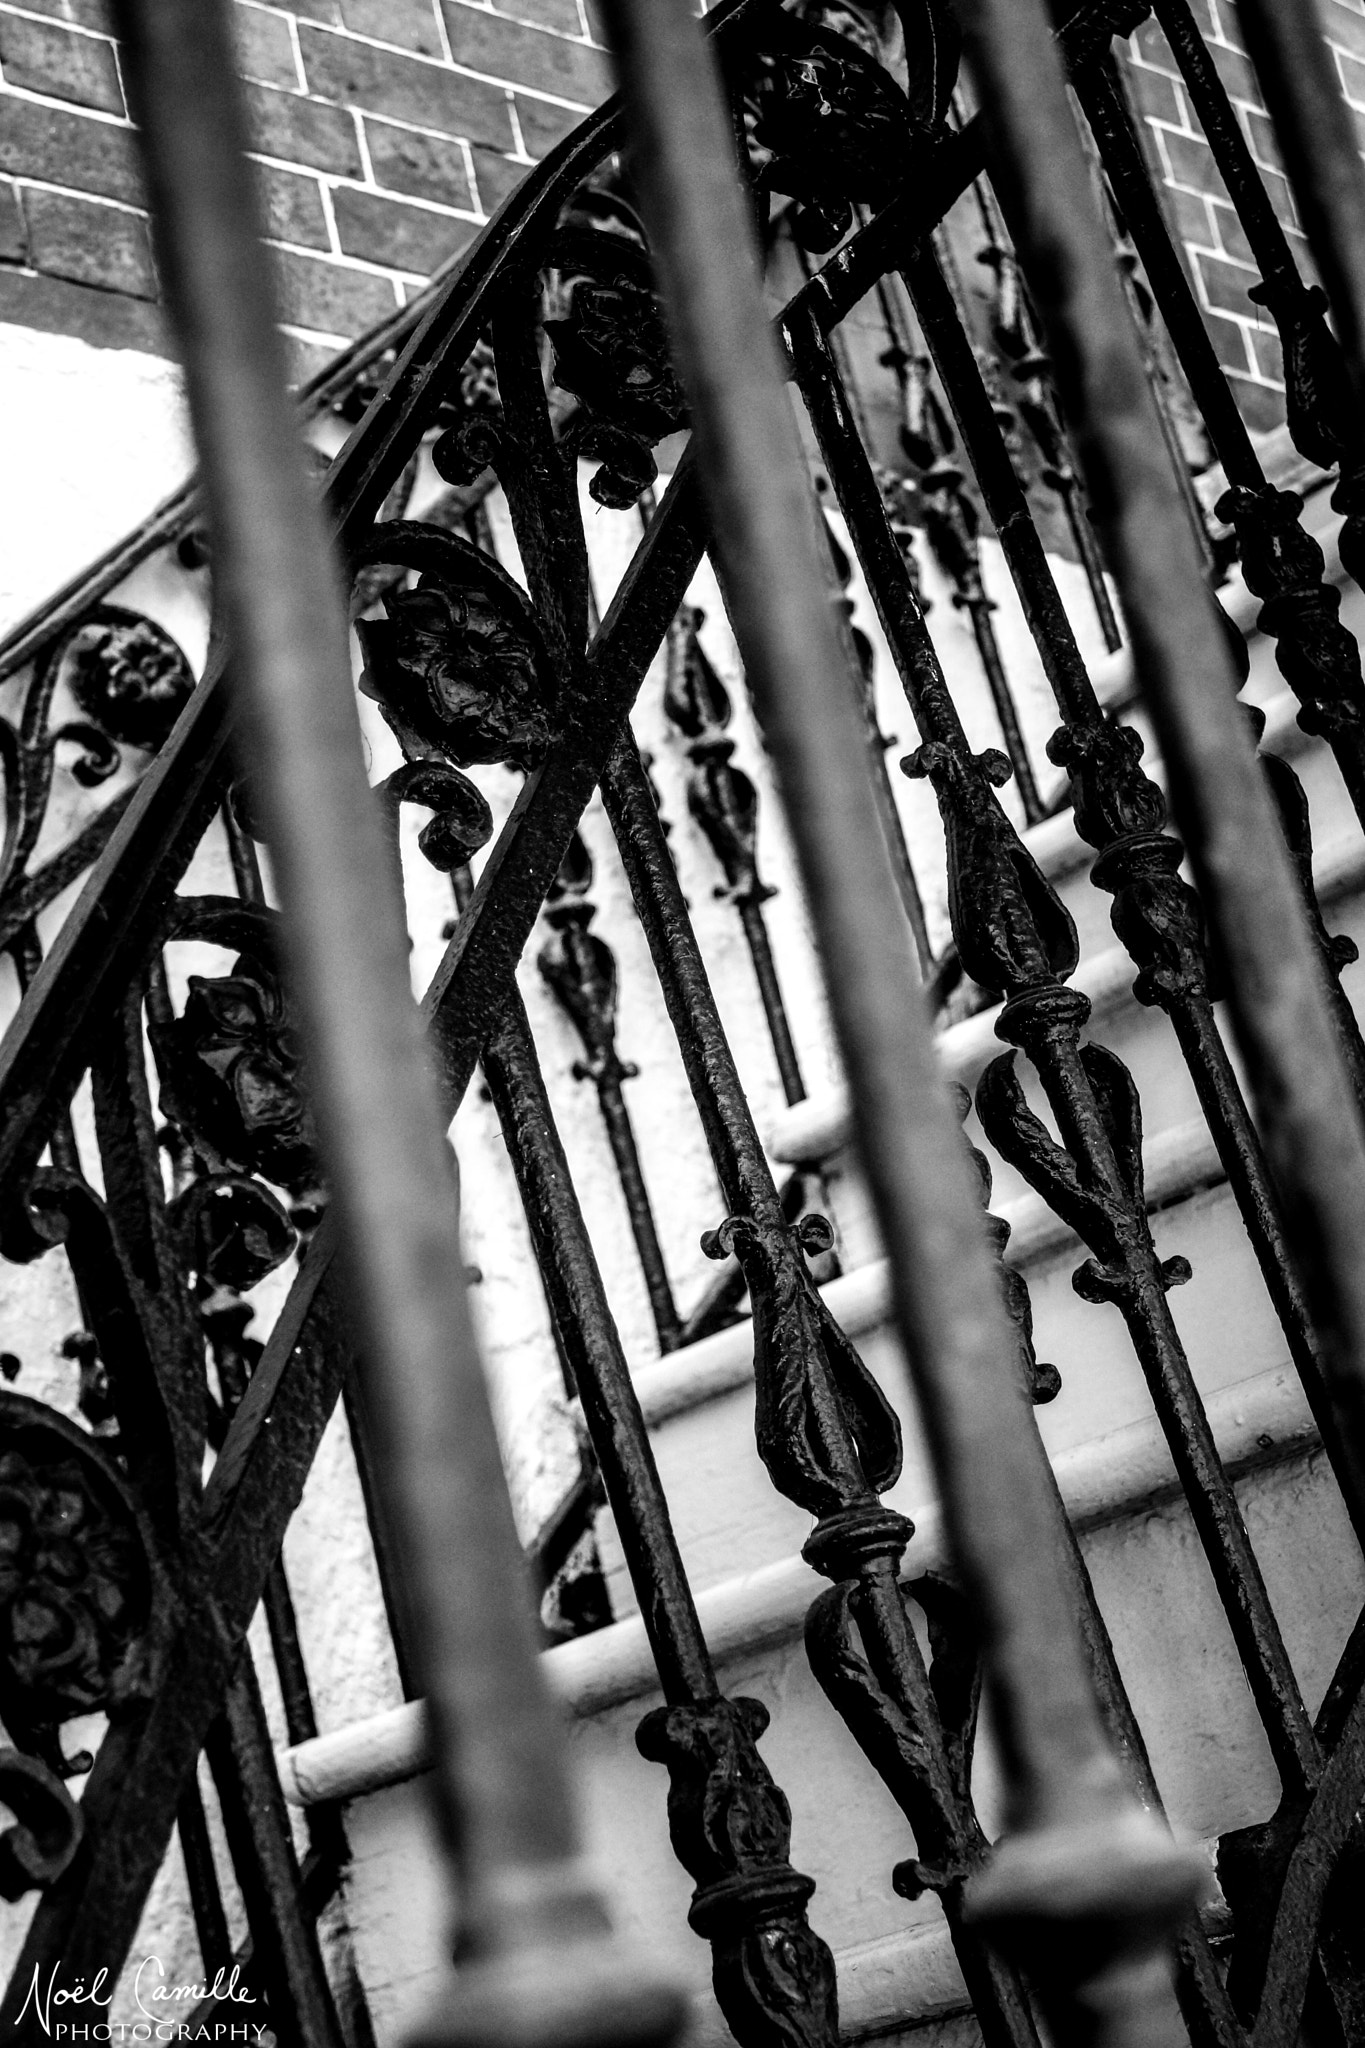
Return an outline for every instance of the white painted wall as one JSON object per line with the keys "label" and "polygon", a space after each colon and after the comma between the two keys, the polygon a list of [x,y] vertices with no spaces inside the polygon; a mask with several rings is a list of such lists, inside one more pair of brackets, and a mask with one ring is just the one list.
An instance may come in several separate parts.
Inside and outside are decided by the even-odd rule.
{"label": "white painted wall", "polygon": [[191,461],[179,370],[164,360],[134,351],[97,348],[82,340],[0,323],[0,388],[5,394],[0,440],[4,455],[4,486],[0,493],[0,634],[8,630],[34,606],[136,526],[188,477]]}

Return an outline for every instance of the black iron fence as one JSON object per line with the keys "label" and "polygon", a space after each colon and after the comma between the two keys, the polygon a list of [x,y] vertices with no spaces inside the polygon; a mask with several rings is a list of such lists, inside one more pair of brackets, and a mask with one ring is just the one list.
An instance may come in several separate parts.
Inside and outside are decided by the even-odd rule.
{"label": "black iron fence", "polygon": [[[1309,808],[1291,766],[1247,767],[1231,706],[1244,647],[1219,616],[1216,579],[1235,559],[1306,730],[1329,745],[1358,814],[1365,789],[1365,683],[1298,498],[1265,469],[1218,362],[1149,174],[1114,39],[1149,9],[1092,0],[1053,39],[1031,8],[964,3],[972,65],[937,0],[899,11],[899,30],[842,8],[734,0],[709,19],[748,175],[743,209],[686,10],[613,8],[633,121],[638,194],[619,177],[626,118],[614,102],[529,177],[457,274],[304,395],[361,416],[324,481],[366,668],[406,764],[384,782],[372,832],[341,815],[301,704],[355,737],[322,558],[292,482],[268,309],[244,227],[228,76],[188,46],[165,4],[125,6],[174,300],[187,339],[204,504],[189,490],[0,648],[6,801],[0,937],[23,992],[0,1062],[4,1252],[13,1262],[56,1251],[70,1263],[80,1421],[0,1389],[7,1569],[3,1889],[40,1892],[6,2004],[19,2017],[34,1971],[115,1968],[174,1832],[207,1973],[236,1961],[250,1975],[279,2039],[362,2048],[364,2003],[343,1937],[324,1955],[317,1923],[346,1857],[344,1821],[321,1809],[297,1840],[280,1795],[247,1626],[260,1604],[292,1742],[315,1730],[281,1540],[336,1401],[345,1398],[408,1690],[435,1712],[444,1814],[461,1873],[464,2001],[453,2038],[541,2042],[665,2039],[677,2023],[670,1997],[603,1960],[600,1908],[574,1873],[552,1719],[534,1682],[504,1491],[464,1308],[443,1154],[402,1021],[393,837],[403,803],[429,812],[421,848],[451,878],[447,953],[423,1002],[445,1113],[480,1067],[508,1145],[569,1391],[591,1452],[533,1551],[563,1625],[607,1617],[583,1578],[584,1535],[604,1498],[618,1528],[667,1703],[640,1728],[644,1753],[668,1766],[674,1846],[697,1885],[690,1918],[713,1946],[717,1996],[737,2041],[837,2039],[835,1972],[789,1858],[788,1811],[758,1749],[767,1711],[720,1693],[530,1026],[510,976],[545,907],[539,969],[582,1044],[581,1079],[594,1088],[661,1352],[747,1313],[753,1320],[759,1451],[775,1486],[814,1520],[805,1556],[831,1582],[807,1625],[815,1675],[892,1793],[914,1836],[893,1881],[938,1895],[985,2041],[1164,2039],[1163,1945],[1177,1943],[1175,1994],[1194,2047],[1355,2041],[1365,2031],[1365,1964],[1350,1881],[1361,1789],[1365,1632],[1358,1627],[1316,1718],[1309,1713],[1181,1342],[1169,1292],[1189,1275],[1158,1254],[1148,1220],[1136,1088],[1121,1062],[1087,1033],[1074,923],[1025,842],[1028,828],[1067,803],[1135,970],[1190,1076],[1358,1537],[1362,1042],[1313,888]],[[1194,1868],[1160,1828],[1160,1802],[1100,1613],[1026,1404],[1051,1390],[1033,1356],[1027,1291],[973,1210],[972,1164],[913,1026],[932,1007],[1002,999],[1001,1037],[975,1102],[985,1136],[1086,1244],[1077,1288],[1114,1305],[1142,1367],[1284,1789],[1269,1824],[1221,1845],[1233,1933],[1215,1946],[1193,1911]],[[881,1501],[900,1469],[900,1426],[816,1283],[838,1269],[817,1166],[774,1179],[736,1066],[628,712],[662,646],[664,709],[688,762],[688,802],[744,939],[781,1095],[807,1088],[766,920],[758,794],[734,759],[732,705],[698,638],[693,576],[712,549],[788,802],[966,1591],[929,1614],[928,1663],[898,1578],[910,1532]],[[1345,142],[1279,59],[1263,60],[1328,295],[1300,274],[1186,0],[1158,0],[1157,13],[1262,271],[1262,297],[1285,342],[1288,431],[1306,463],[1336,473],[1342,565],[1361,570],[1357,329]],[[575,831],[600,789],[714,1169],[716,1281],[692,1301],[669,1268],[624,1086],[616,962],[594,925],[592,861]],[[920,744],[899,765],[935,791],[946,843],[951,943],[936,945],[871,686],[844,535],[879,620]],[[198,683],[169,635],[112,595],[146,554],[208,559],[220,634]],[[969,625],[1001,747],[974,751],[919,587],[919,534]],[[998,544],[1057,707],[1045,760],[1030,747],[984,576],[982,542]],[[1120,615],[1161,741],[1195,884],[1135,732],[1102,705],[1082,641],[1117,647]],[[981,1645],[1014,1789],[1011,1839],[993,1860],[972,1797],[971,1754]],[[868,394],[844,323],[871,294],[901,425],[892,465],[867,428]],[[781,356],[723,346],[747,301],[746,241],[801,279],[770,328]],[[639,509],[639,545],[603,614],[577,502]],[[43,836],[56,765],[88,786],[145,760],[145,770],[54,852]],[[776,362],[796,385],[840,533],[794,487]],[[207,835],[223,835],[235,892],[189,894],[184,878]],[[229,742],[234,683],[267,746],[249,786]],[[1221,472],[1216,503],[1190,480],[1181,425],[1193,413]],[[991,284],[988,333],[961,275],[964,208]],[[1090,616],[1063,602],[1048,536],[1066,532]],[[479,771],[522,775],[520,796],[495,836]],[[498,562],[487,502],[506,502],[526,585]],[[95,1757],[73,1756],[61,1729],[79,1714],[108,1717]],[[1253,1093],[1248,1103],[1213,1007],[1224,986]],[[271,1272],[294,1273],[268,1329],[248,1297]],[[197,1775],[204,1757],[216,1788],[227,1858],[215,1848]],[[182,948],[214,946],[227,971],[181,979]],[[1289,33],[1270,0],[1246,7],[1263,41]],[[407,516],[419,459],[445,488]],[[658,496],[656,451],[695,430]],[[1028,1107],[1021,1053],[1052,1114],[1055,1132]],[[259,850],[268,842],[285,910],[272,907]]]}

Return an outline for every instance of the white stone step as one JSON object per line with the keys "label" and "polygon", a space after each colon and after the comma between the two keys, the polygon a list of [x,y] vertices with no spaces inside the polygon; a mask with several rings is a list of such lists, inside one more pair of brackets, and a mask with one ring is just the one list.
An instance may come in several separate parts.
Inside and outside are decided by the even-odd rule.
{"label": "white stone step", "polygon": [[[1169,1021],[1162,1011],[1137,1004],[1132,992],[1136,969],[1125,948],[1108,932],[1107,942],[1084,956],[1070,984],[1088,996],[1094,1008],[1085,1033],[1123,1059],[1138,1089],[1146,1138],[1155,1139],[1200,1118],[1199,1102]],[[875,1255],[876,1241],[859,1180],[848,1151],[852,1117],[845,1087],[826,1088],[769,1118],[764,1135],[769,1154],[779,1169],[796,1163],[823,1163],[830,1177],[830,1206],[847,1262],[858,1263]],[[1357,1012],[1365,1012],[1365,836],[1353,820],[1314,849],[1315,887],[1330,931],[1350,936],[1361,949],[1362,961],[1346,969],[1342,983]],[[973,1091],[988,1063],[1009,1049],[995,1032],[1001,1006],[994,1004],[946,1028],[939,1041],[945,1069],[953,1079]],[[1027,1184],[986,1145],[994,1176],[996,1206],[1013,1204],[1028,1194]],[[1047,1117],[1043,1096],[1026,1056],[1021,1053],[1016,1064],[1031,1106]],[[1236,1070],[1241,1070],[1225,1005],[1217,1005],[1216,1013]],[[969,1126],[974,1143],[985,1143],[973,1117]]]}
{"label": "white stone step", "polygon": [[[792,1860],[818,1882],[810,1918],[840,1959],[845,2040],[910,2037],[930,2048],[956,2048],[962,1989],[936,1904],[896,1898],[889,1871],[912,1847],[906,1823],[810,1676],[800,1635],[806,1609],[823,1584],[796,1555],[702,1591],[697,1604],[726,1692],[759,1696],[773,1715],[761,1749],[793,1806]],[[1058,1458],[1058,1477],[1077,1525],[1173,1823],[1191,1839],[1203,1839],[1270,1814],[1277,1784],[1207,1572],[1151,1418],[1108,1431]],[[692,2048],[718,2048],[729,2039],[708,1992],[709,1952],[685,1927],[690,1883],[672,1856],[665,1819],[665,1772],[637,1756],[633,1730],[658,1697],[642,1623],[631,1617],[602,1632],[544,1653],[543,1666],[568,1715],[580,1774],[589,1854],[621,1926],[690,1987],[696,1998]],[[354,1859],[346,1881],[361,1970],[384,2048],[439,1981],[448,1914],[420,1781],[425,1749],[421,1707],[408,1706],[302,1745],[282,1757],[285,1788],[298,1803],[343,1799]],[[1239,1473],[1243,1507],[1310,1706],[1315,1705],[1365,1591],[1365,1578],[1297,1386],[1285,1372],[1267,1372],[1213,1397],[1210,1410],[1227,1463]],[[944,1567],[940,1520],[932,1499],[919,1505],[906,1576]],[[988,1731],[979,1753],[975,1791],[988,1828],[999,1810]]]}
{"label": "white stone step", "polygon": [[[748,1321],[638,1370],[637,1384],[686,1567],[695,1587],[709,1587],[732,1576],[737,1558],[757,1567],[798,1549],[811,1529],[806,1513],[776,1493],[755,1448],[752,1328]],[[1153,1140],[1143,1149],[1156,1248],[1163,1258],[1178,1252],[1190,1261],[1194,1276],[1168,1299],[1205,1401],[1236,1399],[1236,1389],[1289,1365],[1285,1342],[1205,1125],[1198,1118]],[[1036,1414],[1048,1450],[1058,1462],[1117,1429],[1150,1424],[1151,1401],[1118,1310],[1080,1300],[1070,1282],[1085,1248],[1031,1192],[995,1208],[1012,1228],[1010,1257],[1030,1281],[1038,1356],[1060,1370],[1061,1392]],[[901,1416],[905,1447],[904,1471],[888,1502],[908,1513],[932,1491],[930,1463],[911,1400],[899,1344],[888,1322],[889,1286],[885,1265],[877,1259],[824,1286],[822,1296]],[[617,1614],[631,1610],[633,1597],[609,1513],[599,1519],[599,1545]]]}
{"label": "white stone step", "polygon": [[[775,1493],[753,1449],[752,1333],[747,1323],[638,1369],[637,1381],[702,1621],[725,1692],[758,1696],[773,1716],[761,1750],[793,1806],[792,1860],[818,1882],[810,1919],[837,1954],[844,2041],[963,2048],[978,2040],[937,1904],[896,1898],[889,1872],[914,1847],[903,1817],[810,1676],[801,1638],[805,1615],[824,1584],[799,1556],[810,1520]],[[1206,1841],[1272,1812],[1278,1785],[1207,1567],[1118,1312],[1080,1302],[1069,1283],[1083,1248],[1010,1171],[999,1172],[995,1207],[1012,1225],[1011,1255],[1032,1286],[1038,1354],[1060,1368],[1063,1391],[1038,1419],[1103,1606],[1172,1820],[1188,1838]],[[1035,829],[1028,842],[1076,915],[1084,950],[1077,981],[1095,1002],[1094,1032],[1130,1063],[1145,1100],[1147,1189],[1159,1252],[1185,1254],[1195,1278],[1170,1299],[1311,1709],[1365,1596],[1365,1572],[1167,1022],[1131,1001],[1132,968],[1109,929],[1109,900],[1088,883],[1090,855],[1065,817]],[[691,1887],[667,1840],[665,1772],[638,1757],[633,1732],[659,1697],[647,1640],[605,1516],[600,1530],[618,1618],[611,1628],[544,1653],[544,1669],[567,1714],[580,1775],[587,1849],[621,1928],[679,1977],[695,1998],[690,2048],[721,2048],[730,2039],[709,1992],[709,1952],[685,1925]],[[426,1756],[422,1709],[409,1705],[322,1736],[281,1759],[285,1787],[296,1802],[344,1801],[352,1850],[347,1902],[380,2047],[387,2048],[439,1985],[450,1917],[421,1782]],[[888,1314],[887,1278],[849,1154],[847,1104],[829,1090],[784,1115],[768,1134],[776,1162],[823,1160],[850,1270],[823,1294],[900,1410],[907,1438],[904,1475],[890,1497],[917,1525],[904,1563],[907,1579],[946,1567],[939,1510]],[[1252,693],[1269,709],[1268,743],[1301,767],[1314,813],[1319,884],[1334,923],[1365,941],[1365,854],[1330,755],[1304,739],[1264,643],[1255,642]],[[945,1064],[969,1084],[1001,1048],[988,1012],[944,1034]],[[988,1829],[999,1809],[989,1729],[979,1747],[975,1791]],[[1105,702],[1124,704],[1132,684],[1122,655],[1096,675]],[[1233,591],[1228,607],[1249,631],[1256,602]]]}

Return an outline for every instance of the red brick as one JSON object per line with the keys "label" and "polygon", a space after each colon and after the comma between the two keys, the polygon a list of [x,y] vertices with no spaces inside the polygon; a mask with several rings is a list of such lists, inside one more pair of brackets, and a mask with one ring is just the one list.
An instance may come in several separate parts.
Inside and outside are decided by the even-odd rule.
{"label": "red brick", "polygon": [[561,96],[591,108],[612,90],[608,62],[601,52],[585,42],[526,27],[461,0],[441,0],[454,63],[536,90]]}
{"label": "red brick", "polygon": [[1278,218],[1283,226],[1297,234],[1299,230],[1298,218],[1287,179],[1279,172],[1263,167],[1261,171],[1261,177]]}
{"label": "red brick", "polygon": [[341,249],[350,256],[427,278],[451,255],[468,245],[478,230],[475,223],[402,201],[339,186],[333,190],[333,207]]}
{"label": "red brick", "polygon": [[433,58],[443,59],[446,54],[436,11],[436,0],[340,0],[341,21],[348,30]]}
{"label": "red brick", "polygon": [[1217,239],[1215,246],[1235,261],[1250,266],[1256,266],[1257,260],[1236,211],[1230,204],[1215,201],[1210,203],[1214,214]]}
{"label": "red brick", "polygon": [[260,153],[325,171],[360,177],[363,171],[354,120],[342,109],[278,90],[249,85],[245,88],[254,146]]}
{"label": "red brick", "polygon": [[1247,296],[1249,287],[1258,282],[1259,274],[1255,269],[1245,269],[1217,256],[1200,254],[1195,260],[1209,306],[1242,319],[1259,319],[1263,313]]}
{"label": "red brick", "polygon": [[1186,113],[1181,92],[1175,81],[1163,73],[1144,67],[1134,67],[1128,76],[1140,111],[1148,118],[1162,121],[1177,129],[1188,129],[1191,125]]}
{"label": "red brick", "polygon": [[331,26],[340,25],[340,0],[264,0],[275,11],[283,11],[300,18]]}
{"label": "red brick", "polygon": [[1183,244],[1204,248],[1218,248],[1217,233],[1210,200],[1206,197],[1168,187],[1163,195],[1163,204],[1169,220],[1174,222],[1177,239]]}
{"label": "red brick", "polygon": [[1235,9],[1230,0],[1210,0],[1220,38],[1239,52],[1244,52],[1245,47]]}
{"label": "red brick", "polygon": [[0,181],[0,263],[22,263],[26,253],[26,236],[24,222],[15,188],[9,181]]}
{"label": "red brick", "polygon": [[58,25],[0,11],[0,59],[6,84],[121,115],[126,112],[112,44],[100,37],[78,33]]}
{"label": "red brick", "polygon": [[545,156],[584,119],[584,110],[569,109],[517,92],[515,100],[523,138],[528,153],[537,160]]}
{"label": "red brick", "polygon": [[1282,425],[1285,417],[1285,400],[1283,392],[1258,381],[1233,375],[1230,380],[1240,410],[1249,428],[1255,433],[1267,433]]}
{"label": "red brick", "polygon": [[292,38],[285,18],[273,10],[240,4],[239,0],[232,10],[233,31],[239,70],[244,77],[256,82],[296,90],[300,83]]}
{"label": "red brick", "polygon": [[169,358],[174,354],[167,326],[158,308],[146,301],[52,277],[0,270],[0,320],[44,332],[76,336],[100,347],[132,349]]}
{"label": "red brick", "polygon": [[375,183],[387,190],[424,198],[455,208],[474,210],[464,152],[458,142],[367,118],[364,127]]}
{"label": "red brick", "polygon": [[1170,166],[1172,182],[1200,194],[1221,193],[1223,188],[1208,144],[1201,137],[1189,136],[1163,129],[1159,133],[1163,151]]}
{"label": "red brick", "polygon": [[579,37],[583,31],[577,0],[497,0],[494,12],[535,27],[554,30],[570,36]]}
{"label": "red brick", "polygon": [[[1152,18],[1138,28],[1131,40],[1142,64],[1173,76],[1178,76],[1178,66],[1168,43],[1158,23]],[[1136,74],[1139,67],[1135,64],[1133,69]]]}
{"label": "red brick", "polygon": [[1220,44],[1211,44],[1211,54],[1223,85],[1232,98],[1260,106],[1264,104],[1262,93],[1249,60],[1243,55]]}
{"label": "red brick", "polygon": [[1218,312],[1206,312],[1203,317],[1206,326],[1214,342],[1219,362],[1232,374],[1248,372],[1251,364],[1251,355],[1245,327],[1238,322]]}
{"label": "red brick", "polygon": [[0,170],[135,204],[142,204],[143,187],[132,129],[10,95],[0,98]]}
{"label": "red brick", "polygon": [[274,254],[281,316],[286,324],[350,338],[394,312],[396,301],[392,286],[386,279],[300,253],[276,250]]}
{"label": "red brick", "polygon": [[291,386],[298,388],[329,368],[339,352],[339,346],[287,334],[283,338],[285,343],[288,366],[288,375]]}
{"label": "red brick", "polygon": [[1331,41],[1358,56],[1365,56],[1365,17],[1352,9],[1334,5],[1323,11],[1323,21]]}
{"label": "red brick", "polygon": [[1258,164],[1264,168],[1277,170],[1282,166],[1272,125],[1267,115],[1255,109],[1243,107],[1238,111]]}
{"label": "red brick", "polygon": [[79,196],[27,187],[22,194],[32,267],[46,274],[143,299],[156,300],[158,292],[146,216]]}
{"label": "red brick", "polygon": [[498,149],[512,146],[505,93],[500,87],[473,80],[442,66],[340,35],[304,26],[299,29],[309,89],[325,99],[445,134],[482,142]]}
{"label": "red brick", "polygon": [[1252,353],[1260,376],[1267,381],[1282,386],[1284,379],[1283,349],[1278,334],[1262,329],[1251,331],[1250,338]]}
{"label": "red brick", "polygon": [[271,239],[312,248],[327,249],[332,246],[318,178],[259,164],[257,173],[265,209],[267,232]]}
{"label": "red brick", "polygon": [[112,33],[113,27],[107,0],[22,0],[26,12],[42,14],[75,25]]}
{"label": "red brick", "polygon": [[491,216],[509,194],[519,186],[530,166],[486,150],[476,149],[473,153],[475,175],[480,203],[485,214]]}

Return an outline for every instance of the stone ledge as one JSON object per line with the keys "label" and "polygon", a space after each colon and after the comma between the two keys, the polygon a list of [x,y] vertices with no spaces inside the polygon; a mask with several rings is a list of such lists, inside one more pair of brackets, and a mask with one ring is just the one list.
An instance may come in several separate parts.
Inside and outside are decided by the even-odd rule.
{"label": "stone ledge", "polygon": [[[852,1141],[852,1114],[846,1089],[839,1084],[788,1107],[770,1121],[764,1134],[767,1153],[778,1164],[812,1164],[826,1161]],[[970,1087],[1002,1045],[994,1030],[1002,1006],[997,1003],[946,1028],[938,1042],[945,1070],[954,1079]],[[1125,948],[1116,945],[1083,959],[1070,983],[1092,1003],[1092,1022],[1113,1014],[1130,999],[1136,968]],[[1365,844],[1354,836],[1339,838],[1314,854],[1313,871],[1319,902],[1325,909],[1365,885]],[[1286,691],[1267,725],[1266,739],[1283,758],[1309,743],[1296,727],[1279,731],[1279,711],[1291,702]]]}
{"label": "stone ledge", "polygon": [[[423,1703],[411,1702],[283,1751],[278,1758],[282,1786],[289,1801],[300,1806],[354,1799],[421,1774],[429,1765]],[[1056,1458],[1055,1471],[1071,1520],[1081,1531],[1125,1519],[1178,1496],[1178,1485],[1160,1425],[1152,1418],[1104,1434]],[[705,1590],[696,1597],[699,1618],[716,1664],[800,1637],[808,1607],[826,1583],[797,1554]],[[1285,1366],[1211,1395],[1206,1410],[1226,1468],[1234,1475],[1310,1452],[1320,1442],[1297,1377]],[[643,1624],[637,1615],[542,1653],[542,1672],[567,1714],[580,1720],[657,1690],[657,1675]],[[940,1508],[932,1500],[914,1514],[915,1531],[902,1568],[906,1578],[943,1567],[947,1561]]]}

